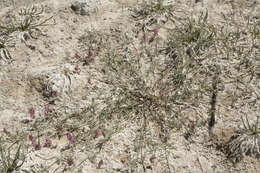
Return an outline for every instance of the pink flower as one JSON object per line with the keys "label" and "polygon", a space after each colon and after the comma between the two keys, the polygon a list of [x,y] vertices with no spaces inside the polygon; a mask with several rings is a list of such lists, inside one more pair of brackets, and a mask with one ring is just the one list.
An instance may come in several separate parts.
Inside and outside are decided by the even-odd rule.
{"label": "pink flower", "polygon": [[157,35],[159,31],[157,30],[159,29],[154,29],[153,31],[154,35]]}
{"label": "pink flower", "polygon": [[29,135],[29,140],[33,143],[35,143],[36,139],[36,137],[34,137],[31,135]]}
{"label": "pink flower", "polygon": [[76,58],[80,59],[81,57],[80,56],[76,51],[75,56]]}
{"label": "pink flower", "polygon": [[64,130],[63,129],[63,127],[64,126],[61,125],[57,126],[57,130],[60,131]]}
{"label": "pink flower", "polygon": [[58,91],[53,91],[52,95],[55,97],[58,97],[59,95]]}
{"label": "pink flower", "polygon": [[68,166],[70,166],[74,163],[72,158],[68,158],[67,161]]}
{"label": "pink flower", "polygon": [[78,66],[76,66],[75,69],[76,72],[80,72],[80,67]]}
{"label": "pink flower", "polygon": [[45,115],[47,115],[51,112],[50,105],[49,104],[45,106],[44,111]]}
{"label": "pink flower", "polygon": [[88,52],[88,57],[92,57],[94,55],[94,51],[90,50]]}
{"label": "pink flower", "polygon": [[94,136],[96,138],[100,135],[100,131],[97,129],[96,131],[95,129]]}
{"label": "pink flower", "polygon": [[32,106],[30,109],[29,107],[29,113],[30,115],[34,120],[35,116],[35,110]]}
{"label": "pink flower", "polygon": [[72,137],[71,133],[68,133],[67,136],[67,138],[71,144],[75,142],[75,140],[73,136]]}
{"label": "pink flower", "polygon": [[92,85],[91,79],[88,79],[88,84]]}
{"label": "pink flower", "polygon": [[188,124],[188,126],[190,129],[190,130],[194,131],[195,129],[195,125],[193,123],[189,123],[191,124]]}
{"label": "pink flower", "polygon": [[41,149],[41,145],[39,144],[35,144],[33,145],[35,150],[40,150]]}
{"label": "pink flower", "polygon": [[50,138],[48,137],[46,137],[44,147],[50,147],[52,144],[52,142]]}
{"label": "pink flower", "polygon": [[33,135],[29,135],[29,139],[32,143],[35,150],[40,150],[41,148],[41,147],[39,140],[37,145],[36,140],[38,138],[31,136]]}
{"label": "pink flower", "polygon": [[3,128],[3,132],[7,135],[11,134],[10,133],[10,132],[5,129],[7,128]]}

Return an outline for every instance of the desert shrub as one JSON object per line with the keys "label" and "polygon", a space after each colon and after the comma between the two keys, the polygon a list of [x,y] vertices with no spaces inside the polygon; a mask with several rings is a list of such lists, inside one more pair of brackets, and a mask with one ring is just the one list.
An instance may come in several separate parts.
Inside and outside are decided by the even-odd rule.
{"label": "desert shrub", "polygon": [[260,145],[260,138],[259,134],[260,134],[258,119],[259,121],[259,117],[257,117],[254,124],[250,124],[246,115],[245,121],[241,116],[241,119],[243,123],[244,128],[236,131],[235,133],[230,139],[227,144],[227,150],[228,158],[229,158],[235,162],[237,162],[241,161],[244,157],[245,156],[249,156],[259,158],[260,156],[260,149],[259,151]]}
{"label": "desert shrub", "polygon": [[32,5],[34,6],[28,7],[26,7],[22,8],[16,15],[16,12],[11,12],[7,17],[7,22],[1,21],[0,29],[10,33],[17,31],[23,32],[25,31],[29,32],[30,36],[32,36],[32,33],[42,34],[42,32],[40,29],[41,27],[49,25],[54,24],[54,20],[53,22],[49,22],[53,19],[53,16],[43,19],[42,18],[43,13],[45,8],[42,5],[41,7]]}

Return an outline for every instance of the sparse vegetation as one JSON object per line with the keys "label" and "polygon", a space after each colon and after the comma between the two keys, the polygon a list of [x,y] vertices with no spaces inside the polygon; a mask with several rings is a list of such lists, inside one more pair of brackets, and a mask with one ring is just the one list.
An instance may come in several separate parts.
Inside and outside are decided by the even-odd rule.
{"label": "sparse vegetation", "polygon": [[11,33],[17,31],[24,32],[24,31],[28,32],[32,37],[32,33],[35,32],[42,34],[40,27],[47,26],[53,24],[54,24],[54,22],[50,22],[53,18],[53,16],[47,18],[42,20],[42,15],[44,12],[44,8],[43,6],[41,7],[33,5],[30,7],[26,7],[21,9],[18,13],[19,14],[12,13],[7,17],[9,17],[9,21],[7,24],[3,25],[6,22],[1,21],[2,24],[0,25],[0,29],[6,32]]}
{"label": "sparse vegetation", "polygon": [[160,25],[167,23],[169,20],[173,19],[174,15],[174,7],[172,4],[168,3],[163,0],[158,0],[154,1],[146,1],[135,7],[130,10],[133,12],[132,17],[136,20],[138,21],[138,25],[141,25],[142,28],[145,33],[149,29],[149,27],[155,24]]}
{"label": "sparse vegetation", "polygon": [[[18,146],[15,144],[7,148],[3,146],[3,142],[0,137],[0,171],[3,173],[11,173],[16,170],[17,170],[24,164],[26,157],[25,157],[23,149],[22,144],[19,144]],[[17,150],[13,156],[14,147]],[[16,145],[18,147],[15,147]]]}
{"label": "sparse vegetation", "polygon": [[18,31],[18,39],[23,42],[29,47],[33,49],[34,49],[34,47],[26,44],[26,40],[30,38],[35,38],[39,36],[40,35],[44,35],[40,28],[44,26],[52,25],[55,23],[53,19],[53,16],[43,19],[44,20],[41,19],[44,12],[44,7],[34,6],[34,5],[30,7],[25,7],[21,9],[20,10],[17,15],[14,11],[9,13],[6,17],[6,21],[0,20],[0,65],[7,64],[11,64],[9,63],[13,61],[13,59],[10,53],[9,48],[14,46],[16,41],[14,35],[11,34]]}
{"label": "sparse vegetation", "polygon": [[12,58],[8,49],[8,48],[10,45],[9,46],[9,41],[10,41],[8,37],[3,33],[4,34],[0,35],[0,65],[5,64],[7,64],[11,62],[12,60]]}
{"label": "sparse vegetation", "polygon": [[[15,145],[17,149],[14,158],[3,150],[4,143],[21,140],[27,142],[28,148],[37,153],[44,149],[53,150],[60,147],[60,155],[50,158],[40,157],[46,161],[45,165],[35,164],[23,172],[52,172],[80,171],[82,165],[86,162],[100,170],[107,166],[108,156],[103,154],[104,151],[119,155],[123,153],[127,155],[118,159],[122,167],[115,171],[122,172],[148,172],[158,160],[162,167],[161,172],[177,172],[171,154],[177,149],[177,141],[173,137],[175,133],[184,137],[184,143],[190,152],[191,142],[195,143],[198,137],[205,135],[207,130],[214,134],[213,128],[225,128],[226,114],[235,112],[236,116],[247,113],[251,118],[259,109],[260,102],[259,95],[258,59],[259,51],[259,20],[246,14],[232,11],[219,15],[219,23],[214,23],[210,11],[206,9],[198,15],[191,15],[176,19],[174,3],[161,0],[140,3],[129,12],[132,24],[126,27],[114,25],[108,29],[96,29],[86,30],[75,40],[77,51],[69,58],[70,69],[62,65],[60,72],[49,73],[46,81],[39,82],[38,93],[44,103],[45,107],[40,109],[30,105],[26,111],[27,118],[21,121],[23,128],[30,132],[12,135],[5,129],[4,133],[8,136],[10,141],[0,144],[1,163],[4,165],[0,171],[11,172],[23,166],[26,161],[22,151],[22,145]],[[236,132],[227,144],[227,157],[237,162],[241,161],[245,156],[253,156],[259,159],[260,151],[258,116],[253,126],[249,121],[247,116],[245,121],[242,117],[244,129]],[[7,37],[15,31],[32,33],[36,32],[41,33],[40,27],[49,25],[53,17],[40,20],[45,9],[34,6],[20,10],[18,17],[14,15],[10,16],[11,21],[7,26],[0,24],[0,30],[7,33]],[[9,54],[6,40],[0,40],[0,50],[5,50],[4,54]],[[77,82],[82,84],[79,98],[74,98]],[[77,161],[78,157],[74,151],[84,155],[84,159]],[[73,79],[81,75],[85,77],[83,81]],[[202,142],[198,144],[208,148]],[[63,140],[62,146],[58,143]]]}
{"label": "sparse vegetation", "polygon": [[238,162],[241,161],[244,156],[252,156],[258,158],[260,157],[260,149],[259,151],[260,145],[260,136],[259,121],[258,123],[259,118],[258,116],[254,124],[250,124],[248,120],[248,117],[246,116],[245,120],[241,117],[242,122],[243,122],[244,129],[241,129],[235,132],[235,133],[231,138],[227,145],[227,151],[228,157],[234,161],[234,162]]}

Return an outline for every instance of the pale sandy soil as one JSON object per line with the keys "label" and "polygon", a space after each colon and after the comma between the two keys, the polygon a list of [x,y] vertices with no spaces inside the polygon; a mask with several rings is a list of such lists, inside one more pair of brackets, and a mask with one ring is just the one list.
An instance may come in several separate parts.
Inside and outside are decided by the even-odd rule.
{"label": "pale sandy soil", "polygon": [[[125,31],[131,24],[127,7],[136,5],[138,0],[100,0],[100,4],[96,13],[93,13],[89,16],[81,16],[76,14],[70,9],[70,5],[73,0],[23,0],[19,1],[15,1],[15,8],[32,3],[43,3],[49,8],[44,15],[49,16],[53,15],[55,20],[55,25],[47,26],[43,28],[47,35],[34,39],[27,40],[27,44],[35,46],[34,51],[21,42],[17,43],[15,47],[9,49],[14,60],[11,64],[0,66],[0,136],[5,136],[1,129],[5,128],[12,132],[24,130],[28,134],[30,133],[29,129],[21,121],[25,119],[30,119],[27,108],[34,107],[38,116],[43,110],[44,106],[48,103],[42,95],[42,90],[41,86],[45,76],[64,71],[67,67],[72,72],[77,64],[74,54],[79,51],[78,38],[87,30],[92,29],[108,31],[112,28],[120,28]],[[246,158],[235,166],[231,162],[227,160],[225,155],[221,150],[216,147],[217,143],[228,140],[234,130],[240,124],[240,117],[236,117],[236,110],[231,110],[227,107],[218,107],[218,120],[216,126],[216,138],[212,140],[208,137],[207,127],[203,125],[197,129],[196,134],[192,137],[192,141],[188,141],[182,136],[186,129],[182,129],[171,134],[170,139],[174,144],[173,149],[169,150],[168,162],[172,165],[171,172],[183,173],[187,172],[197,173],[202,172],[206,173],[217,172],[222,173],[227,172],[256,173],[260,171],[260,162],[252,158]],[[29,147],[26,161],[20,170],[25,170],[30,171],[30,167],[39,172],[53,163],[48,172],[62,172],[65,167],[68,169],[63,172],[82,172],[86,173],[99,172],[128,172],[121,159],[128,159],[134,155],[133,147],[135,136],[135,131],[139,127],[135,124],[126,123],[124,128],[118,133],[112,136],[110,142],[106,143],[101,152],[97,153],[95,159],[90,160],[92,151],[88,151],[88,142],[82,147],[61,151],[68,143],[65,135],[60,138],[53,137],[52,140],[56,148],[44,148],[40,150],[35,150],[31,147]],[[53,107],[64,114],[78,111],[91,101],[91,95],[86,88],[89,79],[92,80],[95,76],[95,61],[92,65],[83,67],[80,63],[81,72],[71,75],[72,84],[71,92],[60,97]],[[180,5],[179,15],[186,15],[195,16],[206,8],[208,9],[210,22],[218,24],[221,20],[220,16],[221,12],[226,13],[232,6],[228,3],[220,3],[216,0],[206,0],[202,3],[196,3],[192,0],[186,1],[173,1]],[[147,168],[147,172],[167,172],[165,166],[165,159],[158,158],[155,162],[151,164],[152,170]],[[4,15],[8,9],[12,9],[13,5],[10,1],[4,1],[0,3],[0,15]],[[73,157],[75,164],[71,167],[66,166],[66,161],[62,158]],[[97,80],[93,80],[91,84],[97,87],[102,87]],[[251,12],[253,16],[259,8],[259,1],[257,5]],[[207,117],[206,110],[202,110],[202,116],[206,121]],[[103,163],[100,170],[97,165],[101,159]],[[55,163],[55,159],[60,159],[60,163]],[[45,127],[46,133],[48,135],[48,127]],[[160,155],[159,151],[155,155]],[[192,117],[196,119],[197,115]],[[128,148],[129,152],[125,152]]]}

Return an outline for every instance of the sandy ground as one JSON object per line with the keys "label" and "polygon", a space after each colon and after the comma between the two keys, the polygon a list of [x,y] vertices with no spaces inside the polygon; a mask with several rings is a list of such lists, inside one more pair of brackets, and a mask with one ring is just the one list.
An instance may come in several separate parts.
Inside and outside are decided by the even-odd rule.
{"label": "sandy ground", "polygon": [[[79,50],[78,43],[78,37],[87,30],[94,28],[98,30],[108,30],[117,26],[125,29],[129,25],[128,18],[129,12],[126,8],[137,4],[139,0],[100,0],[95,3],[99,3],[97,11],[90,14],[90,16],[81,16],[76,14],[70,9],[70,5],[74,0],[18,0],[14,2],[15,8],[33,3],[44,3],[49,8],[44,16],[49,16],[53,15],[55,20],[56,25],[44,27],[43,31],[46,31],[46,36],[41,36],[37,39],[29,39],[26,44],[33,45],[36,49],[31,49],[22,42],[15,44],[17,45],[9,50],[14,60],[11,65],[0,66],[0,131],[4,128],[15,131],[25,127],[21,123],[21,121],[28,118],[28,108],[32,107],[36,108],[36,114],[40,114],[46,104],[46,100],[41,94],[42,89],[40,86],[44,76],[63,71],[64,69],[68,69],[72,71],[77,64],[73,59],[75,54]],[[193,138],[193,142],[185,140],[182,134],[183,131],[177,132],[171,135],[171,138],[174,142],[174,149],[169,151],[170,153],[169,162],[173,163],[174,168],[173,172],[190,172],[197,173],[226,172],[257,173],[260,169],[260,161],[250,158],[246,158],[235,166],[227,160],[225,155],[221,151],[216,149],[216,143],[209,139],[206,128],[200,128]],[[126,123],[126,128],[119,133],[113,136],[111,142],[106,145],[102,151],[93,162],[85,159],[92,156],[88,156],[79,150],[62,152],[60,151],[67,143],[66,136],[59,139],[53,138],[53,143],[58,146],[53,149],[47,148],[37,151],[30,149],[26,162],[21,168],[28,171],[30,167],[40,170],[41,167],[46,167],[55,161],[50,158],[62,158],[68,156],[76,157],[75,166],[72,168],[68,168],[66,172],[124,172],[120,159],[129,157],[128,153],[122,151],[128,144],[131,151],[131,141],[134,137],[131,130],[136,127]],[[65,106],[73,110],[82,108],[90,101],[83,98],[86,92],[85,87],[88,80],[96,74],[92,72],[94,68],[81,68],[81,73],[72,75],[72,92],[61,98],[55,106],[58,108]],[[174,1],[184,9],[186,14],[197,15],[201,11],[207,8],[209,12],[209,18],[217,23],[221,12],[225,13],[230,8],[229,4],[222,3],[220,7],[217,0],[206,0],[202,3],[196,3],[191,0],[185,2],[179,1]],[[217,139],[224,140],[228,139],[236,125],[227,122],[231,120],[239,125],[239,117],[234,119],[235,112],[230,112],[226,116],[227,108],[220,108],[220,119],[217,125],[218,129],[216,132]],[[0,1],[0,15],[5,14],[7,10],[13,8],[13,4],[9,1]],[[147,172],[164,172],[164,164],[157,159],[153,166],[153,170],[147,169]],[[54,172],[56,168],[61,167],[64,163],[56,164],[50,168],[50,172]],[[103,157],[104,163],[99,170],[97,167],[98,162]],[[94,85],[98,85],[98,81],[92,81]],[[83,164],[79,164],[79,162],[86,160]],[[255,14],[256,10],[251,12]],[[63,172],[59,170],[56,172]]]}

